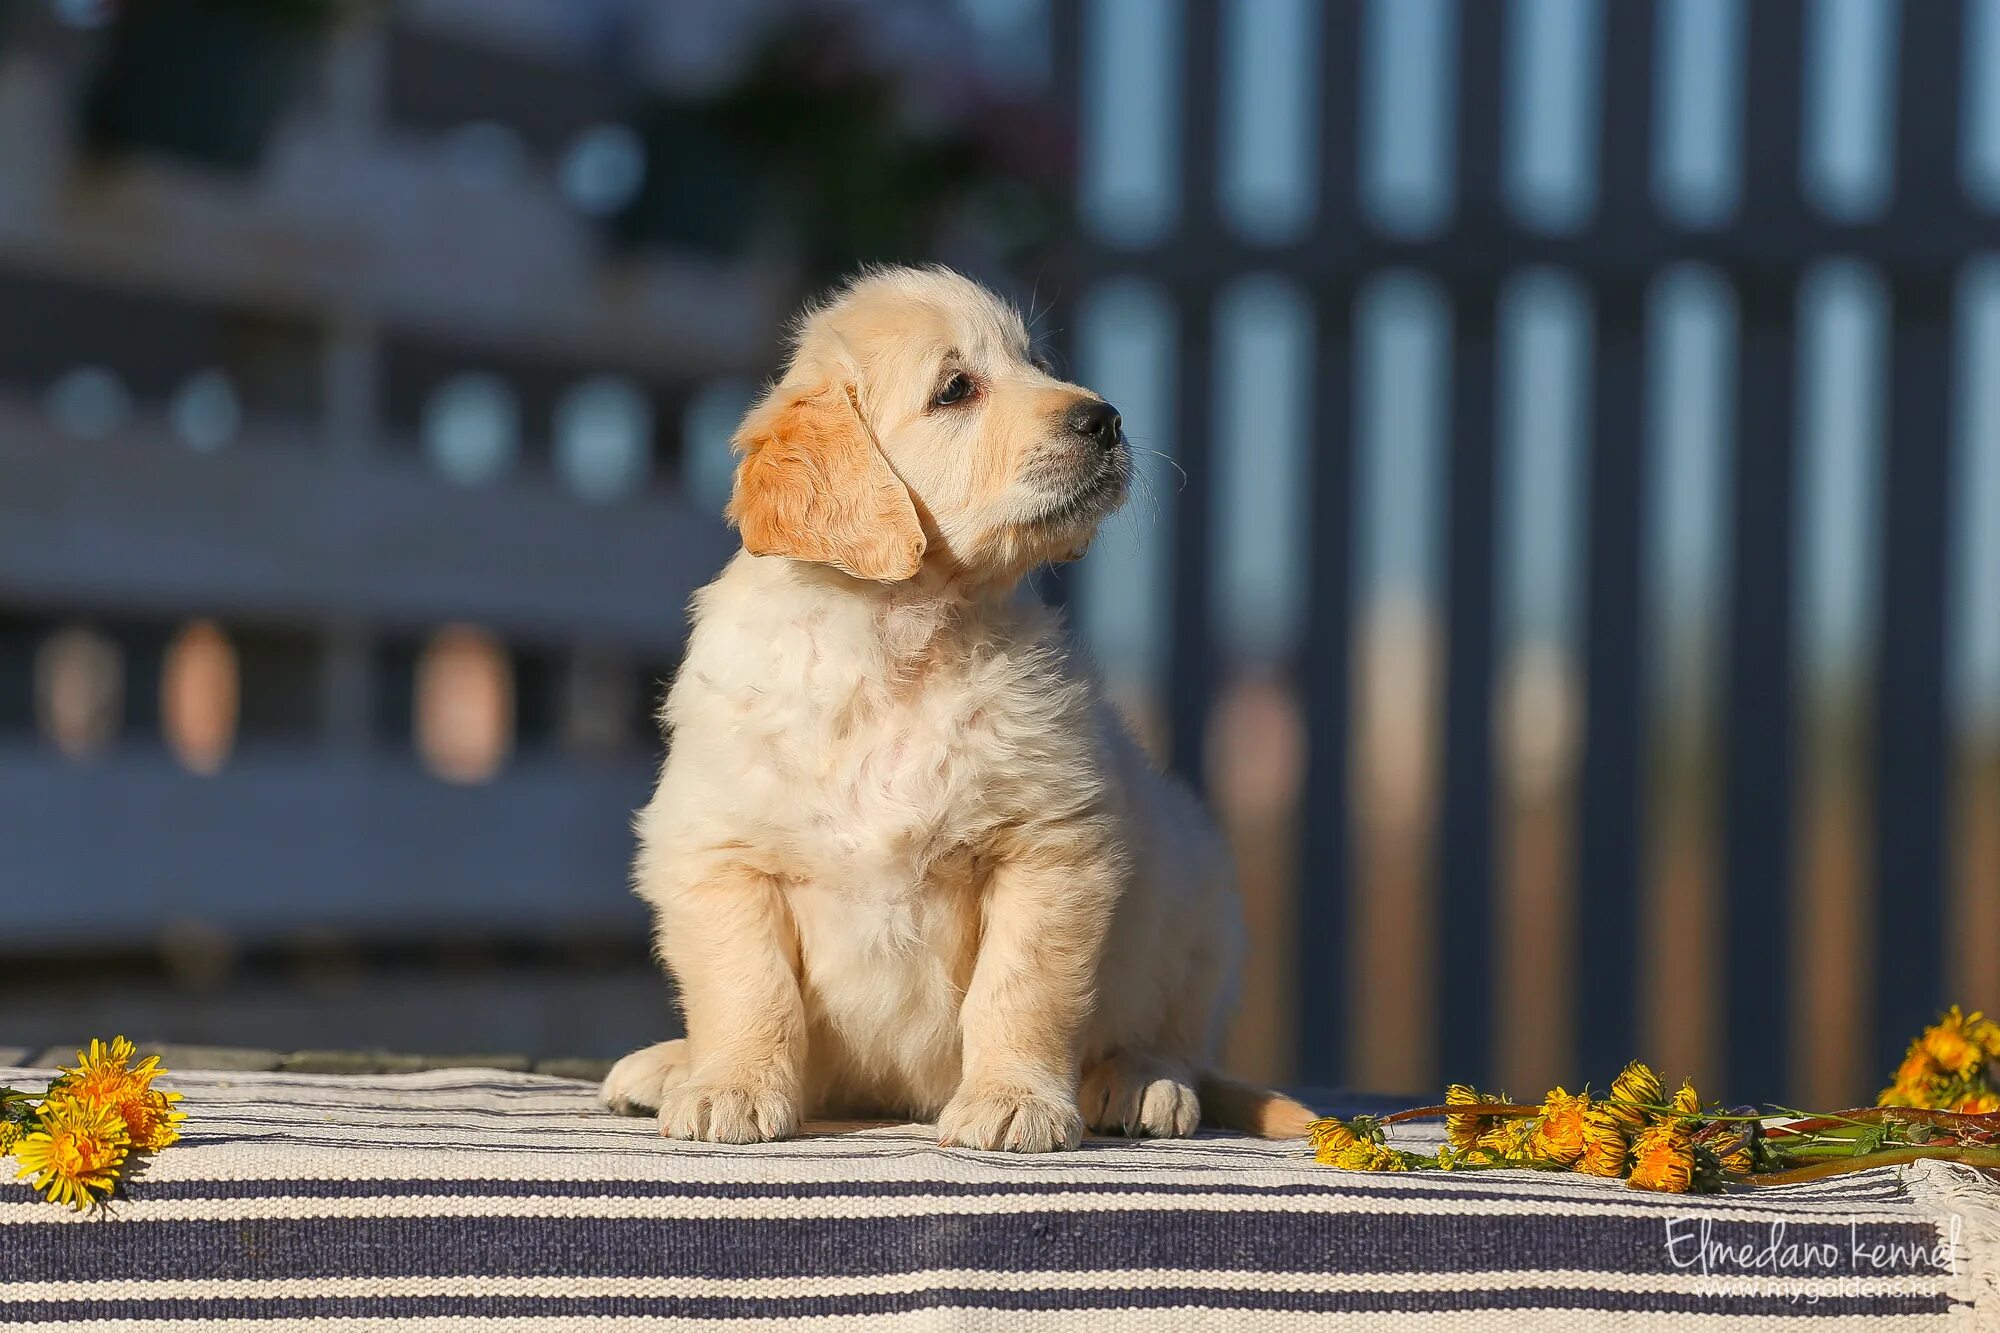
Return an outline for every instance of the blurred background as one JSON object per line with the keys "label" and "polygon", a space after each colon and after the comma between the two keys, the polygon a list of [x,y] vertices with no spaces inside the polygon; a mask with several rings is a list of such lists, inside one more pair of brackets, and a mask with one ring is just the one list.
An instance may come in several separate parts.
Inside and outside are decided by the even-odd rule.
{"label": "blurred background", "polygon": [[0,1044],[39,1046],[98,1034],[257,1046],[613,1057],[674,1024],[625,870],[660,741],[651,717],[682,644],[684,600],[726,559],[727,437],[801,297],[865,259],[942,259],[1018,298],[1059,363],[1122,407],[1144,482],[1083,563],[1044,574],[1148,743],[1214,801],[1237,848],[1254,948],[1228,1061],[1244,1075],[1405,1091],[1468,1079],[1534,1092],[1645,1056],[1727,1098],[1838,1104],[1873,1095],[1908,1037],[1946,1001],[2000,1008],[2000,0],[497,0],[0,0]]}

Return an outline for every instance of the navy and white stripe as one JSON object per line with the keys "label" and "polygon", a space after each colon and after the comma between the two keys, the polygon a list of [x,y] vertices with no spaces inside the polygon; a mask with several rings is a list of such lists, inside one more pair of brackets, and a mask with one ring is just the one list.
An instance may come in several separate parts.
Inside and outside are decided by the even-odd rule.
{"label": "navy and white stripe", "polygon": [[[1080,1152],[1032,1158],[937,1148],[922,1127],[875,1128],[752,1147],[670,1144],[649,1123],[601,1113],[587,1085],[533,1075],[450,1069],[402,1076],[177,1073],[190,1116],[186,1141],[145,1165],[108,1222],[32,1201],[23,1185],[0,1185],[0,1326],[358,1328],[382,1324],[436,1330],[709,1326],[835,1329],[1029,1328],[1470,1329],[1540,1317],[1557,1327],[1945,1329],[1982,1326],[2000,1269],[2000,1186],[1936,1164],[1723,1198],[1654,1197],[1583,1177],[1534,1173],[1355,1175],[1312,1166],[1301,1146],[1213,1136],[1187,1142],[1088,1141]],[[1795,1254],[1709,1267],[1688,1263],[1700,1223],[1737,1251],[1781,1237]],[[31,1072],[0,1070],[0,1082],[33,1083]]]}

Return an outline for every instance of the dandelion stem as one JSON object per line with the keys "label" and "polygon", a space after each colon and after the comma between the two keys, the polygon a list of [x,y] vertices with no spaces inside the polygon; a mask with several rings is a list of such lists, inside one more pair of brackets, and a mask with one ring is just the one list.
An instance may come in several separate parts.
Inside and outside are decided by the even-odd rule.
{"label": "dandelion stem", "polygon": [[1533,1116],[1541,1114],[1541,1106],[1503,1103],[1470,1103],[1466,1104],[1439,1104],[1408,1109],[1381,1117],[1382,1124],[1400,1123],[1413,1120],[1437,1118],[1449,1115],[1472,1115],[1482,1118],[1516,1118]]}
{"label": "dandelion stem", "polygon": [[1793,1184],[1883,1166],[1898,1165],[1920,1160],[1947,1160],[1989,1169],[2000,1169],[2000,1149],[1953,1146],[1910,1146],[1891,1148],[1859,1156],[1848,1155],[1791,1169],[1748,1176],[1749,1183],[1759,1186]]}

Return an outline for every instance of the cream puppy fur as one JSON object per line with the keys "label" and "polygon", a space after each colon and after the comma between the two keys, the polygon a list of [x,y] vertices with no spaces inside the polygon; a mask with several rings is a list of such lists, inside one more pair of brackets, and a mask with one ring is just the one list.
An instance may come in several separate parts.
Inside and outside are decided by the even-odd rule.
{"label": "cream puppy fur", "polygon": [[658,952],[677,982],[688,1036],[628,1055],[603,1086],[613,1108],[654,1112],[668,1137],[738,1143],[792,1136],[808,1115],[935,1118],[941,1143],[1037,1152],[1076,1146],[1083,1131],[1187,1136],[1203,1118],[1270,1135],[1302,1134],[1309,1113],[1295,1102],[1209,1073],[1241,942],[1229,865],[1216,833],[1190,795],[1151,767],[1072,651],[1059,616],[1020,589],[1033,566],[1079,554],[1126,491],[1131,455],[1111,406],[1035,364],[1020,315],[977,284],[945,270],[871,270],[801,319],[789,367],[744,419],[733,443],[742,456],[729,511],[746,547],[692,602],[692,637],[663,711],[671,752],[637,827],[636,890],[656,911]]}

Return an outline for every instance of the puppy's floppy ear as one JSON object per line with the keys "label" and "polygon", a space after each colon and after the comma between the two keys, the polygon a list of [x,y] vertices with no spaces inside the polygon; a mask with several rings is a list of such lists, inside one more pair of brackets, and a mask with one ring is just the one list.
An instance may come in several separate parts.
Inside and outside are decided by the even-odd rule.
{"label": "puppy's floppy ear", "polygon": [[859,578],[892,583],[915,575],[927,544],[909,492],[881,454],[846,384],[828,384],[803,392],[781,385],[746,417],[731,444],[741,454],[727,515],[750,552],[829,564]]}

